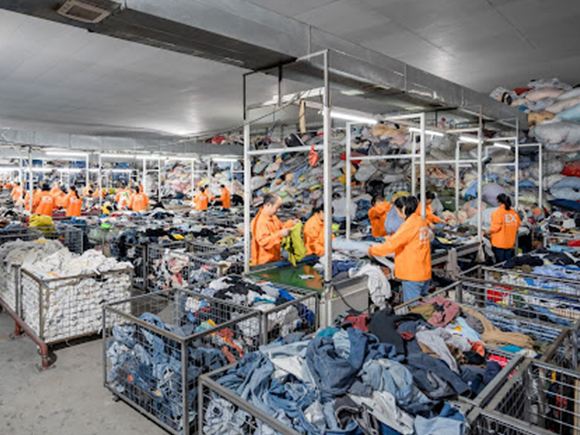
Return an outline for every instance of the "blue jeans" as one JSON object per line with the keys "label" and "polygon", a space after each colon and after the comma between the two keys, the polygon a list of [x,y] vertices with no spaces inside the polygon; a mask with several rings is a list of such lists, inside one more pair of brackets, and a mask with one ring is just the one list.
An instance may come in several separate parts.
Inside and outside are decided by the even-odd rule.
{"label": "blue jeans", "polygon": [[403,291],[403,298],[405,303],[410,301],[421,296],[427,296],[430,286],[430,280],[426,281],[417,282],[411,281],[402,281]]}
{"label": "blue jeans", "polygon": [[513,257],[514,252],[513,249],[506,249],[493,247],[492,249],[496,258],[496,263],[503,263],[503,262],[511,260]]}

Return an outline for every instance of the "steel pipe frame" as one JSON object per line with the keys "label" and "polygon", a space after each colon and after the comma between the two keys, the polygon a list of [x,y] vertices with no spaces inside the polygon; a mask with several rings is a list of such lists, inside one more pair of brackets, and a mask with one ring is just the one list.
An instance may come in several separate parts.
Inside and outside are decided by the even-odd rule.
{"label": "steel pipe frame", "polygon": [[[296,59],[293,63],[310,60],[315,57],[322,57],[324,69],[323,120],[324,141],[322,146],[323,154],[324,182],[323,192],[325,217],[324,224],[325,244],[324,263],[325,261],[324,275],[325,285],[329,286],[332,279],[332,180],[331,176],[332,164],[332,146],[330,137],[331,133],[329,71],[329,50],[322,50]],[[244,271],[247,275],[250,271],[251,249],[250,206],[252,196],[251,183],[251,157],[269,154],[276,154],[289,151],[297,153],[301,152],[305,153],[310,152],[311,147],[297,147],[290,150],[250,150],[250,135],[251,123],[248,119],[248,113],[250,109],[247,104],[247,77],[262,71],[252,71],[243,75],[244,137],[244,191],[245,195],[244,208]],[[280,74],[278,90],[278,107],[281,106],[282,91],[281,86],[281,76]],[[314,149],[321,149],[320,145]]]}

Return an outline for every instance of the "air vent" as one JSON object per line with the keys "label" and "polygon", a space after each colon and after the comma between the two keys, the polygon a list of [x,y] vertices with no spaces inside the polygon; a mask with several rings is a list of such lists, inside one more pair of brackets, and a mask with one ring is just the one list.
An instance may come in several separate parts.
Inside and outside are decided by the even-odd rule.
{"label": "air vent", "polygon": [[75,0],[68,0],[58,11],[59,14],[67,18],[77,21],[94,24],[100,22],[111,14],[111,11]]}

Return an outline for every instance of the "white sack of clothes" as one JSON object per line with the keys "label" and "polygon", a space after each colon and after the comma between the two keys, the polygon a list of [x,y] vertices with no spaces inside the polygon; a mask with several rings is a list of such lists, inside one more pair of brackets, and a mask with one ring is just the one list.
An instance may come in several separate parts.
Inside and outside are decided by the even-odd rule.
{"label": "white sack of clothes", "polygon": [[564,91],[560,89],[548,87],[532,90],[525,94],[525,99],[530,101],[535,102],[550,98],[556,99],[564,93]]}
{"label": "white sack of clothes", "polygon": [[554,184],[550,190],[551,194],[555,197],[559,199],[563,199],[575,201],[580,201],[580,178],[576,177],[565,177],[565,178]]}
{"label": "white sack of clothes", "polygon": [[543,181],[543,185],[544,189],[550,189],[557,183],[567,177],[563,175],[558,173],[559,174],[555,174],[544,177]]}
{"label": "white sack of clothes", "polygon": [[576,123],[580,122],[580,104],[577,104],[577,105],[570,108],[558,114],[556,118],[562,121],[576,122]]}
{"label": "white sack of clothes", "polygon": [[564,168],[566,164],[562,161],[558,159],[553,156],[546,156],[549,157],[544,159],[548,161],[544,163],[544,171],[546,175],[560,174]]}
{"label": "white sack of clothes", "polygon": [[530,131],[530,136],[534,137],[541,142],[549,145],[572,144],[580,144],[580,125],[570,122],[556,122],[552,123],[546,123],[533,127]]}
{"label": "white sack of clothes", "polygon": [[501,186],[497,184],[493,183],[488,183],[483,186],[483,190],[482,197],[485,202],[494,207],[498,206],[497,200],[497,196],[501,194],[505,194],[509,196],[508,192]]}
{"label": "white sack of clothes", "polygon": [[569,99],[563,100],[558,100],[553,104],[547,107],[546,111],[551,113],[558,114],[561,112],[571,108],[575,106],[580,103],[580,96],[574,97]]}
{"label": "white sack of clothes", "polygon": [[561,94],[558,98],[558,100],[566,100],[580,97],[580,87],[578,87]]}

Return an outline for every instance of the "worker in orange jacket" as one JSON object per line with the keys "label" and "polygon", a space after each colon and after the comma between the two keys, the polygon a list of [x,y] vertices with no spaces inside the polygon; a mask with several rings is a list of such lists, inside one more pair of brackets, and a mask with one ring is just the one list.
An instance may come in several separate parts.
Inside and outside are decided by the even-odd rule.
{"label": "worker in orange jacket", "polygon": [[68,193],[66,191],[60,190],[53,194],[53,196],[55,203],[56,209],[65,208],[66,208],[67,201],[68,197]]}
{"label": "worker in orange jacket", "polygon": [[149,204],[149,200],[146,194],[141,192],[140,186],[135,186],[135,193],[131,196],[129,206],[130,209],[135,212],[141,212],[146,210]]}
{"label": "worker in orange jacket", "polygon": [[404,198],[404,204],[402,208],[395,207],[398,214],[405,221],[393,236],[386,238],[385,243],[372,246],[369,250],[369,256],[383,256],[393,253],[395,254],[395,277],[403,282],[403,296],[405,303],[428,293],[432,274],[431,261],[431,255],[430,232],[426,222],[417,214],[418,200],[414,196]]}
{"label": "worker in orange jacket", "polygon": [[221,195],[220,199],[223,208],[231,208],[231,195],[229,191],[225,186],[226,185],[221,185]]}
{"label": "worker in orange jacket", "polygon": [[282,200],[277,194],[265,194],[262,207],[251,223],[252,240],[251,255],[252,265],[259,265],[281,260],[281,244],[283,237],[288,236],[290,229],[296,224],[296,220],[290,220],[283,224],[276,215],[282,204]]}
{"label": "worker in orange jacket", "polygon": [[61,191],[60,183],[56,182],[53,186],[50,192],[53,196],[57,194]]}
{"label": "worker in orange jacket", "polygon": [[4,188],[7,188],[5,189],[10,190],[14,188],[13,183],[9,180],[5,183]]}
{"label": "worker in orange jacket", "polygon": [[384,237],[387,235],[385,227],[385,222],[387,215],[391,208],[391,204],[383,200],[383,198],[377,195],[372,200],[372,207],[368,213],[369,220],[371,224],[372,234],[374,238]]}
{"label": "worker in orange jacket", "polygon": [[125,187],[122,187],[116,191],[115,200],[117,203],[117,207],[120,211],[128,207],[130,202],[131,197],[131,193],[129,189]]}
{"label": "worker in orange jacket", "polygon": [[312,216],[309,218],[304,226],[304,241],[307,252],[307,255],[323,256],[325,251],[324,217],[324,208],[322,205],[313,209]]}
{"label": "worker in orange jacket", "polygon": [[77,191],[76,186],[71,186],[69,195],[68,193],[65,206],[66,210],[66,217],[77,217],[81,216],[82,204],[82,200]]}
{"label": "worker in orange jacket", "polygon": [[[38,188],[37,188],[33,191],[32,195],[32,199],[33,211],[35,207],[35,204],[37,204],[39,198],[42,192],[42,190]],[[25,209],[30,212],[30,191],[27,191],[25,197]]]}
{"label": "worker in orange jacket", "polygon": [[13,202],[15,203],[22,197],[23,193],[23,189],[20,182],[16,182],[16,184],[13,188],[11,194]]}
{"label": "worker in orange jacket", "polygon": [[518,230],[521,225],[521,220],[518,214],[512,207],[511,198],[505,194],[501,194],[496,198],[500,207],[491,214],[491,227],[485,234],[491,237],[491,243],[494,254],[498,263],[510,260],[513,256],[513,252],[517,236]]}
{"label": "worker in orange jacket", "polygon": [[[441,222],[440,218],[436,216],[433,212],[432,206],[431,205],[436,197],[434,193],[429,190],[426,194],[426,201],[425,220],[431,228],[434,228],[434,224]],[[417,213],[419,215],[421,215],[421,202],[419,202]]]}
{"label": "worker in orange jacket", "polygon": [[54,197],[51,193],[48,185],[43,185],[42,191],[36,198],[33,203],[34,209],[35,214],[47,216],[52,217],[53,212],[56,208],[56,203]]}
{"label": "worker in orange jacket", "polygon": [[195,210],[204,211],[208,209],[208,205],[210,200],[210,194],[205,186],[202,186],[199,191],[197,195],[194,197],[193,201],[195,205]]}
{"label": "worker in orange jacket", "polygon": [[[85,198],[90,198],[92,194],[93,190],[89,182],[83,189],[82,192],[82,196]],[[78,194],[77,195],[78,197]]]}

